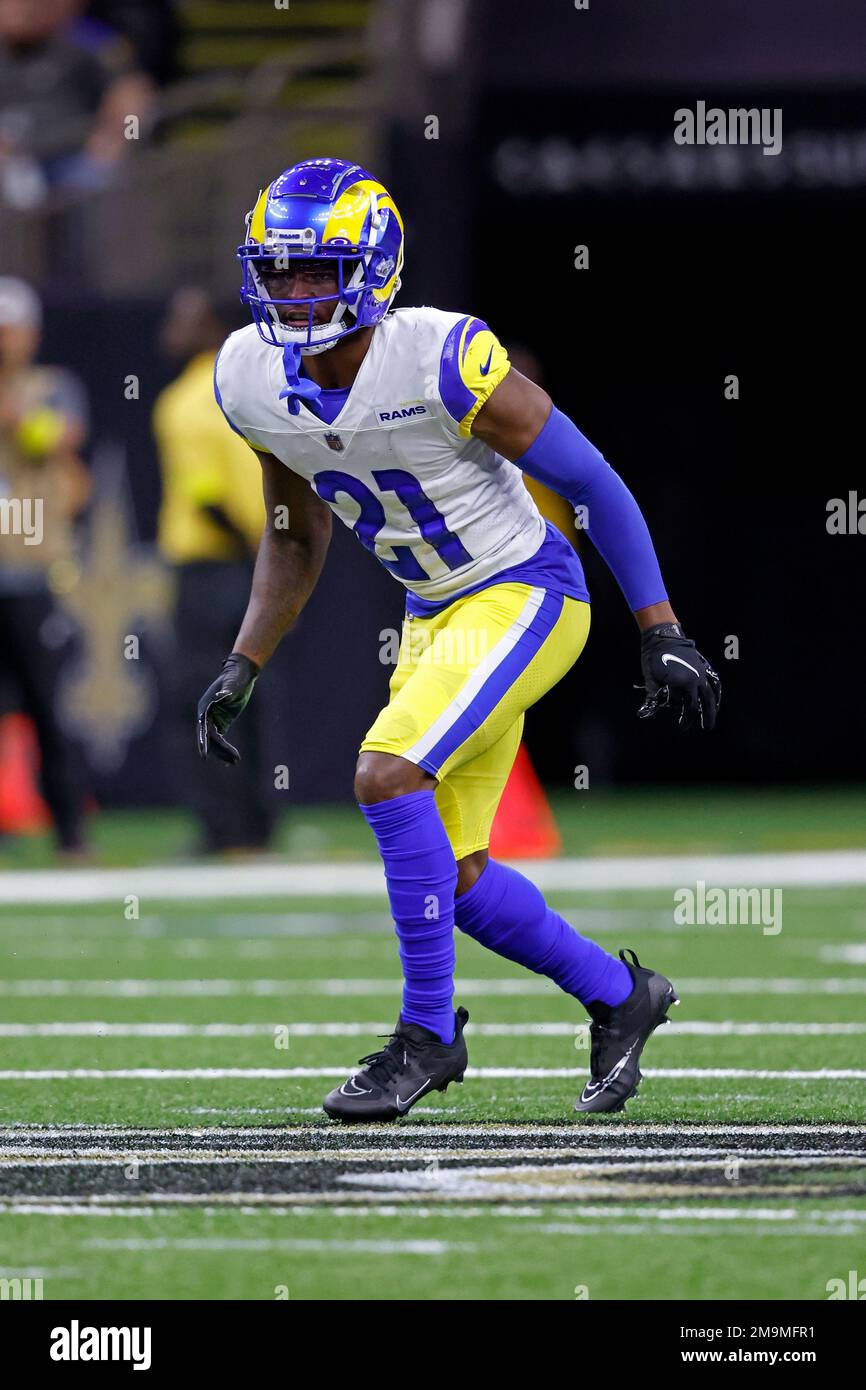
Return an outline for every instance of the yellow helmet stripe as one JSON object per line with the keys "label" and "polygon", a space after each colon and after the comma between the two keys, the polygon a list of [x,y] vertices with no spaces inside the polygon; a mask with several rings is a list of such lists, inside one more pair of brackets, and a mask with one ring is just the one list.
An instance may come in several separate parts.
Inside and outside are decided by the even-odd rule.
{"label": "yellow helmet stripe", "polygon": [[403,225],[398,211],[384,186],[374,180],[359,180],[343,193],[337,200],[322,234],[322,241],[344,236],[352,244],[358,244],[364,220],[369,209],[371,192],[376,194],[380,208],[389,208],[394,212],[402,231]]}
{"label": "yellow helmet stripe", "polygon": [[251,215],[248,235],[249,239],[259,244],[264,244],[266,235],[265,214],[268,197],[270,192],[271,184],[261,191]]}
{"label": "yellow helmet stripe", "polygon": [[[364,221],[370,208],[370,193],[376,194],[379,209],[392,211],[403,234],[404,226],[399,210],[385,187],[375,180],[367,179],[356,182],[339,197],[325,226],[322,236],[323,242],[337,237],[345,238],[353,245],[359,244]],[[394,273],[384,285],[372,288],[373,297],[380,302],[388,302],[395,290],[395,283],[402,268],[402,245]]]}

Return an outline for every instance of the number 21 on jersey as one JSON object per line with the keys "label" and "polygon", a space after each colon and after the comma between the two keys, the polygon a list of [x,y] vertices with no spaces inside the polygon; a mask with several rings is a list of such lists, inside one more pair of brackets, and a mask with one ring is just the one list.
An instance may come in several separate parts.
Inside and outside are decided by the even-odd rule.
{"label": "number 21 on jersey", "polygon": [[[448,568],[455,571],[473,559],[456,535],[449,530],[443,517],[412,474],[400,469],[373,470],[372,475],[381,492],[394,492],[416,523],[421,536],[434,550]],[[367,549],[376,554],[376,537],[387,521],[381,501],[360,479],[338,470],[324,470],[314,475],[313,484],[317,493],[324,501],[333,503],[338,493],[345,493],[358,504],[360,511],[353,528],[360,541]],[[408,546],[396,545],[393,549],[396,560],[380,560],[386,567],[404,580],[421,581],[431,578]]]}

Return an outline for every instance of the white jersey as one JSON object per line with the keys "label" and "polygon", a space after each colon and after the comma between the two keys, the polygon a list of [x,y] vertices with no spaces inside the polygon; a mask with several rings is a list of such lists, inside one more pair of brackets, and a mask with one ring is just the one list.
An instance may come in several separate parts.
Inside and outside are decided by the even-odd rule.
{"label": "white jersey", "polygon": [[272,454],[307,481],[376,556],[414,595],[438,603],[478,586],[534,555],[545,540],[546,526],[523,482],[519,469],[469,433],[474,416],[510,368],[506,352],[484,322],[469,316],[423,307],[391,311],[378,326],[341,412],[329,425],[304,405],[293,415],[279,393],[287,388],[281,351],[261,341],[254,324],[232,334],[222,347],[215,369],[216,396],[231,424],[258,450]]}

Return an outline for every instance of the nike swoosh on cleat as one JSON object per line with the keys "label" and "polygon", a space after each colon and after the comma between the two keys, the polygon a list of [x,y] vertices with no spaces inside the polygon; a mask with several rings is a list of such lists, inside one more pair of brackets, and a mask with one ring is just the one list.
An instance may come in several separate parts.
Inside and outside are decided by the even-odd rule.
{"label": "nike swoosh on cleat", "polygon": [[606,1090],[615,1081],[628,1060],[636,1045],[634,1042],[627,1051],[601,1082],[597,1083],[586,1083],[580,1101],[587,1101]]}
{"label": "nike swoosh on cleat", "polygon": [[661,658],[663,665],[667,666],[668,662],[675,662],[684,666],[691,670],[694,674],[700,678],[700,673],[696,668],[686,661],[673,654],[668,653],[664,653]]}
{"label": "nike swoosh on cleat", "polygon": [[[371,1090],[367,1088],[358,1087],[353,1075],[340,1087],[340,1094],[347,1096],[352,1096],[367,1095],[371,1094]],[[351,1090],[347,1089],[350,1085],[354,1088]]]}
{"label": "nike swoosh on cleat", "polygon": [[401,1100],[399,1094],[396,1095],[395,1100],[398,1111],[401,1112],[405,1111],[411,1103],[419,1097],[432,1079],[429,1075],[418,1090],[405,1100]]}
{"label": "nike swoosh on cleat", "polygon": [[484,365],[480,367],[480,375],[487,375],[489,371],[492,359],[493,350],[494,350],[492,345],[487,360]]}

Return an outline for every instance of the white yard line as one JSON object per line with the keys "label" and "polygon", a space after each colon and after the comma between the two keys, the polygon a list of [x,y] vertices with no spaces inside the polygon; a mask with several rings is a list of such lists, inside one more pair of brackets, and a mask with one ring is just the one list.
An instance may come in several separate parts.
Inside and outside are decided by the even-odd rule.
{"label": "white yard line", "polygon": [[677,977],[677,985],[680,991],[695,995],[748,994],[774,996],[819,994],[824,995],[854,995],[866,993],[866,977],[839,978],[835,977],[779,977],[685,978]]}
{"label": "white yard line", "polygon": [[[163,979],[143,978],[100,979],[96,980],[52,977],[36,979],[0,980],[0,996],[17,997],[157,998],[162,997],[292,997],[308,995],[315,997],[365,997],[399,994],[403,983],[397,978],[320,979],[222,978]],[[752,977],[684,978],[677,976],[676,983],[681,994],[722,996],[726,994],[784,995],[854,995],[866,993],[866,976],[846,978],[826,977]],[[479,979],[458,977],[456,988],[468,995],[487,997],[551,996],[560,994],[551,980],[536,978]]]}
{"label": "white yard line", "polygon": [[[309,1194],[301,1204],[294,1194],[205,1192],[200,1194],[176,1193],[152,1194],[145,1198],[96,1195],[83,1198],[20,1198],[0,1200],[0,1214],[144,1218],[176,1209],[193,1207],[213,1216],[235,1210],[244,1215],[284,1216],[298,1218],[319,1216],[318,1208],[327,1203],[329,1218],[389,1218],[397,1220],[438,1218],[468,1220],[495,1217],[522,1222],[543,1220],[550,1209],[536,1205],[505,1204],[497,1206],[437,1201],[433,1206],[413,1203],[409,1212],[405,1200],[382,1202],[378,1200],[347,1203],[344,1195],[334,1202],[332,1194],[318,1194],[326,1203]],[[545,1221],[542,1229],[573,1226],[580,1231],[582,1219],[610,1221],[633,1219],[648,1221],[748,1222],[761,1221],[783,1225],[805,1221],[832,1231],[834,1227],[857,1226],[866,1221],[866,1209],[823,1210],[819,1207],[714,1208],[708,1205],[676,1206],[594,1204],[581,1202],[568,1205],[560,1222]]]}
{"label": "white yard line", "polygon": [[552,1162],[568,1159],[604,1162],[659,1160],[682,1162],[729,1162],[735,1158],[744,1162],[783,1159],[798,1163],[853,1161],[866,1164],[866,1151],[858,1149],[835,1149],[775,1147],[735,1148],[728,1146],[653,1146],[615,1145],[605,1146],[563,1144],[555,1148],[547,1146],[465,1146],[410,1146],[393,1141],[387,1148],[362,1146],[308,1150],[287,1144],[285,1148],[252,1146],[226,1149],[217,1134],[212,1151],[202,1147],[130,1145],[126,1148],[76,1141],[64,1145],[23,1143],[3,1145],[0,1151],[7,1162],[33,1158],[88,1159],[108,1159],[126,1164],[134,1159],[142,1163],[154,1160],[177,1161],[266,1161],[270,1159],[301,1162],[332,1163],[421,1160],[434,1155],[450,1160],[490,1158],[548,1159]]}
{"label": "white yard line", "polygon": [[191,1238],[186,1239],[156,1238],[119,1238],[85,1240],[81,1248],[101,1251],[118,1250],[137,1253],[172,1251],[196,1252],[243,1253],[278,1251],[357,1253],[369,1255],[385,1255],[404,1254],[430,1256],[475,1251],[475,1245],[451,1243],[439,1240],[368,1240],[314,1239],[304,1238],[280,1240],[255,1239]]}
{"label": "white yard line", "polygon": [[[244,1193],[207,1192],[200,1194],[172,1193],[149,1194],[145,1199],[98,1195],[80,1198],[20,1198],[0,1200],[0,1214],[66,1216],[148,1217],[168,1211],[192,1207],[209,1215],[220,1215],[227,1210],[236,1211],[243,1215],[317,1216],[316,1207],[324,1203],[305,1200],[300,1204],[296,1195],[260,1192]],[[546,1209],[537,1206],[481,1207],[424,1207],[413,1203],[411,1216],[422,1218],[437,1216],[468,1218],[478,1217],[543,1218]],[[405,1221],[407,1215],[406,1202],[353,1201],[350,1206],[344,1193],[336,1201],[333,1194],[309,1194],[327,1198],[328,1215],[356,1218],[372,1216],[398,1217]]]}
{"label": "white yard line", "polygon": [[[581,1207],[580,1217],[621,1219],[633,1215],[639,1219],[665,1220],[729,1221],[796,1221],[807,1217],[809,1221],[832,1225],[866,1221],[866,1209],[856,1209],[823,1212],[819,1209],[807,1213],[793,1208],[733,1208],[700,1206],[690,1207],[621,1207],[604,1205]],[[565,1223],[547,1223],[538,1229],[552,1232],[564,1228]]]}
{"label": "white yard line", "polygon": [[[645,1159],[624,1151],[617,1160],[600,1157],[587,1158],[587,1151],[569,1148],[554,1151],[542,1149],[488,1149],[446,1151],[395,1150],[387,1154],[388,1161],[425,1163],[442,1158],[472,1167],[448,1168],[449,1173],[470,1171],[475,1174],[491,1172],[490,1165],[508,1161],[509,1167],[494,1170],[501,1173],[528,1172],[527,1166],[516,1168],[510,1165],[546,1159],[544,1173],[566,1177],[584,1174],[597,1178],[622,1173],[672,1173],[725,1170],[735,1158],[744,1175],[771,1162],[774,1167],[811,1170],[823,1167],[860,1167],[866,1164],[866,1154],[813,1154],[802,1156],[778,1150],[746,1156],[741,1152],[725,1152],[716,1157],[670,1154]],[[314,1154],[300,1152],[282,1153],[267,1149],[205,1154],[196,1150],[104,1150],[100,1152],[83,1149],[57,1150],[43,1149],[5,1153],[0,1159],[0,1169],[29,1167],[46,1170],[54,1166],[82,1168],[95,1167],[129,1167],[132,1163],[150,1168],[169,1167],[177,1165],[208,1167],[247,1164],[290,1167],[311,1164],[341,1167],[383,1161],[382,1150],[326,1151]],[[387,1187],[390,1173],[365,1174],[339,1178],[364,1186],[368,1180]],[[430,1174],[424,1169],[414,1169],[419,1191],[430,1186]]]}
{"label": "white yard line", "polygon": [[[41,1138],[74,1139],[106,1134],[116,1138],[144,1140],[162,1138],[206,1139],[213,1141],[261,1137],[321,1141],[323,1133],[338,1133],[331,1125],[242,1126],[194,1126],[154,1127],[75,1123],[52,1125],[25,1122],[0,1125],[0,1140],[20,1138],[25,1135]],[[866,1126],[843,1123],[791,1124],[734,1124],[626,1123],[616,1125],[616,1140],[664,1138],[693,1139],[697,1138],[786,1137],[811,1138],[822,1136],[845,1138],[864,1138]],[[504,1123],[443,1124],[418,1121],[409,1115],[407,1127],[400,1132],[410,1131],[415,1138],[456,1140],[462,1138],[560,1140],[599,1133],[578,1122],[553,1126],[540,1124]],[[382,1137],[382,1126],[358,1124],[351,1128],[351,1136],[359,1138]]]}
{"label": "white yard line", "polygon": [[[758,1237],[808,1237],[833,1238],[861,1236],[863,1231],[854,1224],[827,1227],[816,1221],[797,1223],[789,1225],[768,1223],[764,1228],[744,1224],[739,1230],[736,1221],[732,1222],[733,1230],[722,1232],[710,1225],[701,1225],[699,1221],[690,1225],[671,1225],[669,1232],[679,1238],[706,1237],[717,1240],[723,1235],[735,1235],[749,1238]],[[664,1229],[664,1225],[631,1221],[607,1223],[596,1221],[576,1222],[570,1225],[563,1223],[555,1227],[538,1227],[549,1234],[590,1236],[595,1235],[632,1237],[639,1236],[657,1237]]]}
{"label": "white yard line", "polygon": [[818,958],[828,963],[839,963],[853,965],[866,965],[866,942],[846,945],[829,945],[821,947],[818,951]]}
{"label": "white yard line", "polygon": [[[418,1205],[414,1194],[396,1194],[388,1203],[362,1196],[347,1205],[345,1196],[336,1201],[333,1194],[307,1194],[301,1203],[296,1196],[285,1201],[277,1194],[254,1193],[244,1194],[207,1193],[154,1195],[144,1205],[139,1198],[134,1205],[99,1204],[99,1198],[0,1201],[0,1214],[142,1219],[164,1214],[175,1206],[192,1208],[208,1216],[219,1216],[228,1210],[246,1216],[317,1217],[325,1209],[328,1217],[364,1218],[425,1219],[459,1220],[496,1218],[531,1223],[528,1230],[551,1234],[582,1235],[596,1233],[657,1234],[666,1221],[665,1208],[617,1208],[613,1206],[579,1206],[572,1219],[552,1223],[543,1220],[549,1209],[503,1199],[499,1204],[474,1205],[457,1197],[438,1200],[432,1205]],[[777,1220],[774,1208],[766,1208],[758,1220],[767,1223],[764,1234],[862,1237],[863,1211],[823,1212],[819,1210],[794,1213],[792,1219]],[[672,1217],[671,1225],[678,1235],[719,1234],[713,1218],[702,1221],[700,1206]],[[746,1209],[727,1218],[733,1227],[743,1222],[743,1234],[755,1234],[752,1214]],[[687,1215],[692,1215],[694,1226],[689,1225]]]}
{"label": "white yard line", "polygon": [[[501,1217],[516,1219],[526,1214],[526,1209],[512,1205],[475,1207],[447,1204],[431,1209],[419,1209],[414,1203],[401,1205],[399,1209],[372,1203],[341,1210],[327,1201],[318,1201],[307,1206],[292,1209],[264,1208],[268,1215],[281,1215],[287,1212],[317,1215],[324,1207],[329,1218],[338,1214],[351,1214],[354,1218],[363,1217],[399,1216],[404,1223],[409,1218],[434,1216],[451,1222],[456,1218]],[[610,1235],[657,1237],[663,1227],[663,1216],[658,1220],[606,1222],[598,1216],[585,1222],[559,1223],[555,1226],[532,1225],[529,1229],[534,1233],[569,1236]],[[766,1224],[766,1230],[733,1217],[727,1235],[755,1236],[826,1237],[834,1238],[860,1236],[863,1231],[854,1223],[841,1224],[833,1228],[818,1221]],[[160,1208],[144,1206],[134,1209],[69,1207],[43,1202],[33,1206],[0,1203],[0,1214],[58,1216],[102,1216],[141,1219],[160,1214]],[[694,1224],[671,1224],[671,1232],[680,1237],[707,1236],[718,1239],[718,1228],[698,1222]],[[221,1209],[206,1205],[196,1205],[196,1209],[206,1216],[218,1216]],[[243,1216],[252,1215],[256,1209],[239,1205],[233,1209]],[[532,1214],[538,1221],[544,1213],[532,1209]],[[448,1241],[449,1251],[457,1247]],[[333,1241],[326,1247],[333,1251]],[[395,1253],[387,1250],[375,1253]]]}
{"label": "white yard line", "polygon": [[[364,896],[386,897],[382,866],[378,863],[366,861],[355,863],[301,863],[242,865],[166,865],[143,868],[20,871],[7,871],[0,880],[0,904],[116,902],[121,904],[130,893],[151,901],[302,896],[319,897]],[[510,861],[545,891],[635,891],[653,888],[674,889],[703,881],[710,886],[866,885],[866,850],[837,850],[762,854],[734,854],[567,859],[544,861]]]}
{"label": "white yard line", "polygon": [[[265,954],[284,952],[287,937],[315,943],[325,936],[354,935],[392,939],[394,926],[384,903],[378,908],[362,910],[346,909],[299,912],[289,909],[277,914],[259,912],[245,903],[235,915],[214,914],[205,906],[199,911],[182,906],[168,914],[144,912],[139,919],[123,923],[123,937],[119,940],[117,922],[107,915],[89,916],[48,913],[2,913],[2,932],[15,940],[18,957],[34,954],[69,958],[80,952],[83,939],[117,950],[119,945],[144,950],[149,942],[159,942],[161,949],[246,950],[253,948]],[[685,931],[689,926],[674,922],[670,909],[639,906],[595,906],[562,908],[562,916],[585,933],[620,931]],[[32,936],[37,927],[40,934],[55,933],[58,939],[35,943]],[[186,934],[182,939],[176,935],[181,913]],[[293,941],[292,950],[298,950],[297,942]]]}
{"label": "white yard line", "polygon": [[[88,1079],[107,1080],[266,1079],[275,1081],[292,1079],[344,1077],[352,1072],[352,1064],[339,1067],[250,1068],[132,1068],[110,1069],[84,1068],[54,1069],[0,1069],[0,1081],[26,1080],[31,1081]],[[672,1079],[704,1079],[866,1080],[866,1069],[825,1068],[810,1070],[694,1067],[690,1068],[652,1068],[643,1073],[647,1078]],[[468,1067],[465,1074],[470,1079],[540,1079],[584,1077],[587,1068],[499,1067]]]}
{"label": "white yard line", "polygon": [[[51,1021],[39,1023],[0,1023],[0,1038],[74,1037],[162,1038],[273,1037],[277,1029],[291,1037],[320,1038],[368,1037],[390,1032],[394,1022],[361,1022],[239,1023],[127,1022],[119,1023],[99,1021],[64,1022]],[[866,1034],[866,1023],[771,1023],[726,1021],[716,1022],[690,1021],[677,1024],[674,1030],[660,1029],[655,1036],[662,1039],[689,1036],[725,1037],[856,1036]],[[482,1023],[470,1025],[472,1036],[521,1038],[540,1037],[573,1037],[577,1032],[588,1031],[589,1022]]]}

